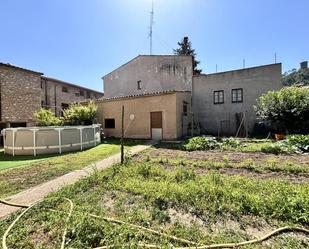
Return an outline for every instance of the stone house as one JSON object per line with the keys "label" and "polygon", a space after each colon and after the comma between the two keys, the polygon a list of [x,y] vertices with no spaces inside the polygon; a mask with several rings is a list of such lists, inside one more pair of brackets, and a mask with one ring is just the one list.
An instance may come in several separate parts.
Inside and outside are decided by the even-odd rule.
{"label": "stone house", "polygon": [[47,107],[54,111],[57,115],[61,115],[61,110],[67,108],[71,103],[90,99],[97,99],[103,96],[103,93],[73,84],[50,78],[44,77],[42,73],[8,64],[0,63],[0,129],[8,127],[30,126],[34,126],[35,124],[34,112],[38,110],[42,107]]}
{"label": "stone house", "polygon": [[68,108],[71,103],[76,103],[87,100],[94,100],[103,97],[103,93],[96,91],[74,84],[66,82],[56,79],[48,77],[42,76],[41,79],[41,106],[50,109],[58,116],[62,116],[62,110]]}
{"label": "stone house", "polygon": [[[176,130],[182,126],[182,132],[174,132],[173,136],[164,134],[164,123],[162,139],[168,139],[177,138],[190,134],[193,122],[194,133],[221,135],[248,135],[254,132],[254,128],[257,122],[253,107],[256,103],[256,99],[264,93],[281,88],[281,63],[212,74],[193,75],[192,56],[160,55],[140,55],[106,75],[102,78],[104,82],[104,98],[97,102],[99,106],[98,119],[103,125],[108,136],[120,136],[120,106],[124,106],[130,113],[145,111],[144,115],[137,115],[134,121],[137,129],[132,128],[129,137],[144,138],[153,138],[152,130],[148,127],[152,120],[150,112],[175,105],[175,101],[171,96],[167,97],[165,92],[184,92],[185,96],[182,101],[176,101],[177,117],[186,116],[186,121],[179,123],[173,123],[172,119],[164,119]],[[171,110],[166,110],[166,116],[171,115]],[[164,98],[161,103],[160,97],[161,93]],[[128,117],[126,117],[125,122],[128,122]],[[105,122],[111,122],[111,126]],[[165,112],[162,111],[162,118]],[[177,118],[178,122],[182,120]]]}

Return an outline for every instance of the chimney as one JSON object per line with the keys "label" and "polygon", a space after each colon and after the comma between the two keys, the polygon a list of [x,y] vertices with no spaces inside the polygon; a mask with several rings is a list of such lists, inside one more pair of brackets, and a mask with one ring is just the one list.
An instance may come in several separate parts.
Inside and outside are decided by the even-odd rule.
{"label": "chimney", "polygon": [[308,61],[304,61],[300,63],[300,69],[307,69],[308,67]]}

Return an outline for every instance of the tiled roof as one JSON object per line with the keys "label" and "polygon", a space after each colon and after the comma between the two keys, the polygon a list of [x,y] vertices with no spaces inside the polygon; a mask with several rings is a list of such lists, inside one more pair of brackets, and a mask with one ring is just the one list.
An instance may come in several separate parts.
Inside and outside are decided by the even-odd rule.
{"label": "tiled roof", "polygon": [[104,97],[97,100],[98,101],[102,102],[106,101],[117,100],[133,98],[148,97],[153,96],[157,96],[162,95],[171,94],[179,92],[185,92],[190,93],[190,91],[188,91],[182,90],[184,91],[178,90],[163,90],[165,91],[150,92],[138,94],[136,94],[121,96],[108,98],[104,98]]}
{"label": "tiled roof", "polygon": [[43,73],[27,69],[13,65],[9,63],[1,63],[0,61],[0,66],[4,66],[9,67],[16,69],[22,70],[25,71],[32,73],[39,74],[39,75],[43,75]]}

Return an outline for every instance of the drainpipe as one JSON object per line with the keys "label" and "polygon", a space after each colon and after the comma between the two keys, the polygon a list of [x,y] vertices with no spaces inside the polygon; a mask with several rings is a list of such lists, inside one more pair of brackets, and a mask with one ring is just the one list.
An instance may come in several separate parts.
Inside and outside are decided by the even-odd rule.
{"label": "drainpipe", "polygon": [[55,83],[54,88],[54,102],[55,108],[54,106],[55,112],[55,116],[57,116],[57,106],[56,93],[56,89],[57,85]]}
{"label": "drainpipe", "polygon": [[47,101],[48,103],[47,89],[47,80],[44,80],[45,85],[44,83],[45,87],[45,107],[50,106],[50,104],[48,105]]}

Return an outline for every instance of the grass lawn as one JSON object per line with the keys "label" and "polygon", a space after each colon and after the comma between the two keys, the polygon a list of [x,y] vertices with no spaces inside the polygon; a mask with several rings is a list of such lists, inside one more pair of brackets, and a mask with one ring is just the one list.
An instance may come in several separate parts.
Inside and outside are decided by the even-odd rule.
{"label": "grass lawn", "polygon": [[[171,239],[132,228],[125,224],[115,224],[99,218],[90,217],[87,213],[110,217],[167,233],[202,245],[217,243],[240,242],[262,236],[278,227],[289,225],[308,227],[309,221],[309,188],[308,163],[309,155],[267,155],[263,153],[254,153],[211,151],[186,152],[175,149],[170,149],[166,148],[153,148],[133,158],[124,165],[116,165],[54,193],[42,203],[30,210],[16,225],[8,237],[9,248],[59,248],[69,205],[63,198],[68,197],[74,202],[73,214],[68,223],[67,243],[65,248],[91,248],[114,245],[118,248],[138,248],[138,243],[154,244],[166,249],[172,246],[187,246],[186,243],[178,242]],[[260,244],[250,245],[243,247],[256,249],[269,248],[275,249],[288,248],[304,249],[309,247],[309,236],[301,233],[282,234]],[[0,236],[17,215],[17,213],[0,223]],[[283,160],[299,166],[298,170],[291,170],[291,165],[285,165]],[[246,163],[240,163],[250,158],[255,167],[246,167]],[[272,167],[266,167],[263,162],[272,159]]]}
{"label": "grass lawn", "polygon": [[57,154],[55,155],[39,155],[35,157],[33,156],[15,156],[13,157],[12,155],[4,154],[4,149],[0,150],[0,170],[5,169],[7,169],[17,167],[23,165],[29,164],[42,160],[47,159],[51,157],[58,156]]}
{"label": "grass lawn", "polygon": [[[65,174],[71,171],[82,168],[92,163],[94,163],[120,151],[119,140],[107,140],[107,141],[93,148],[84,151],[68,153],[61,155],[51,155],[35,157],[19,156],[14,157],[7,155],[0,154],[0,197],[2,198],[8,196],[44,182],[46,181]],[[126,149],[139,143],[136,141],[126,141]]]}

